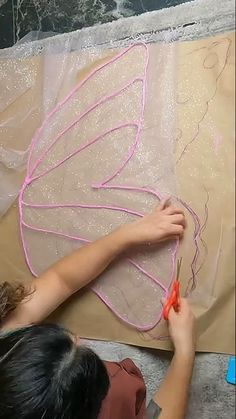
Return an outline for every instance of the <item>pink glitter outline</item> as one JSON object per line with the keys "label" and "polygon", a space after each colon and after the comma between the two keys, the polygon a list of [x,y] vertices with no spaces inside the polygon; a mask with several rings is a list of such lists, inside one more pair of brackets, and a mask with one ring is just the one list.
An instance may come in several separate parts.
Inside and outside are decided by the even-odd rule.
{"label": "pink glitter outline", "polygon": [[[23,206],[35,208],[74,208],[78,207],[83,208],[106,209],[116,211],[122,211],[140,217],[144,216],[141,213],[124,208],[112,206],[72,204],[59,204],[55,205],[33,204],[27,203],[23,200],[23,196],[26,189],[31,183],[44,176],[61,165],[69,159],[114,131],[129,127],[135,127],[137,130],[135,140],[130,148],[127,156],[122,165],[107,179],[97,185],[91,185],[95,188],[104,189],[111,189],[132,190],[138,192],[152,193],[160,200],[160,196],[157,192],[147,188],[139,188],[122,185],[107,185],[107,183],[114,179],[122,171],[133,156],[140,142],[146,101],[146,94],[147,72],[149,60],[149,50],[146,44],[140,43],[131,46],[106,63],[102,65],[93,71],[75,88],[47,115],[42,125],[33,137],[30,149],[27,167],[27,174],[19,195],[20,232],[26,261],[33,275],[37,276],[32,267],[24,236],[23,227],[27,228],[32,230],[64,237],[73,240],[77,240],[86,243],[90,241],[82,237],[72,236],[51,230],[34,227],[24,222],[23,217]],[[144,73],[143,77],[137,77],[123,87],[112,94],[103,97],[60,133],[50,145],[35,162],[32,168],[31,163],[34,147],[40,139],[40,135],[47,126],[54,114],[58,112],[69,99],[90,79],[97,73],[103,69],[109,66],[124,56],[131,50],[138,47],[145,48],[146,58]],[[88,143],[82,146],[49,169],[35,176],[33,174],[45,157],[51,150],[60,138],[82,120],[88,114],[101,105],[114,98],[131,86],[137,82],[141,82],[142,86],[141,113],[139,121],[119,125],[96,137]],[[175,271],[176,256],[179,248],[179,241],[177,240],[172,253],[172,271],[169,286],[165,287],[158,278],[149,274],[144,268],[129,258],[127,259],[133,266],[158,285],[164,291],[164,295],[167,296],[174,277]],[[162,318],[162,312],[158,315],[156,319],[152,324],[142,325],[133,323],[117,312],[110,301],[99,292],[92,288],[102,301],[123,321],[141,331],[147,331],[152,329],[159,323]],[[200,231],[200,227],[196,229],[196,222],[195,223],[195,239],[196,249],[198,249],[197,240]],[[181,201],[192,215],[196,221],[196,215],[191,208]]]}

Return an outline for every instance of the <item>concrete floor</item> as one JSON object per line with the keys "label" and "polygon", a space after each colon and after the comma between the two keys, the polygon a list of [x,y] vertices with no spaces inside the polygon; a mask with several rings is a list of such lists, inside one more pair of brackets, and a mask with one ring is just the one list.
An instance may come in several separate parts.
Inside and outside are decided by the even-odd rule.
{"label": "concrete floor", "polygon": [[[209,354],[197,354],[191,389],[191,393],[188,412],[187,419],[235,419],[235,386],[231,385],[226,382],[226,377],[228,366],[229,356],[225,355]],[[90,347],[96,351],[102,359],[113,361],[119,361],[127,357],[131,358],[142,371],[147,386],[148,396],[148,401],[160,384],[165,374],[170,362],[170,354],[162,351],[152,351],[111,342],[87,341]]]}

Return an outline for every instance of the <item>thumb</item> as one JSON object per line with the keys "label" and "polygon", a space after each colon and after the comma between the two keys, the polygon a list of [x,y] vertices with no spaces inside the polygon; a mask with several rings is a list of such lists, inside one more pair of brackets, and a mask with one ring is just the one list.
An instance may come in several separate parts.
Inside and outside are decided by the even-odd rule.
{"label": "thumb", "polygon": [[159,205],[158,208],[158,209],[163,210],[170,204],[170,197],[166,197],[168,198],[165,198],[161,200]]}

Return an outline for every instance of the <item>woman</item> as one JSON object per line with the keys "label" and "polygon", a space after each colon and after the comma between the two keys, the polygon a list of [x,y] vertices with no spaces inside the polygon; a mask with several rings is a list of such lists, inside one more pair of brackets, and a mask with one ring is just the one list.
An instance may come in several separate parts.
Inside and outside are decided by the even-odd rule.
{"label": "woman", "polygon": [[157,244],[165,240],[182,237],[185,227],[185,217],[181,210],[170,205],[168,201],[163,201],[154,212],[131,224],[122,226],[108,235],[74,252],[57,263],[32,283],[32,288],[28,296],[22,286],[14,288],[5,282],[0,288],[0,312],[1,324],[0,347],[0,419],[126,419],[143,418],[180,419],[184,418],[195,353],[194,330],[194,319],[186,300],[181,300],[180,313],[175,313],[172,309],[169,319],[169,329],[176,350],[166,378],[146,410],[145,403],[145,386],[140,372],[130,359],[119,363],[105,363],[92,351],[81,344],[79,339],[68,331],[57,325],[39,325],[43,320],[70,296],[88,284],[104,271],[116,257],[134,246],[148,244]]}

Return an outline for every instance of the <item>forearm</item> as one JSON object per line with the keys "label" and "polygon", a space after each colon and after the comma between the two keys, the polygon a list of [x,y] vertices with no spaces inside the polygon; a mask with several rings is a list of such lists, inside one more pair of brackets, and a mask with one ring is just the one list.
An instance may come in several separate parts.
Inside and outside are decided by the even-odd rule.
{"label": "forearm", "polygon": [[108,235],[103,237],[96,241],[83,247],[62,259],[49,269],[60,278],[72,293],[77,291],[87,285],[102,273],[115,258],[127,249],[128,245],[128,240],[127,236],[122,228],[121,228]]}
{"label": "forearm", "polygon": [[161,408],[161,412],[159,416],[150,416],[150,419],[154,419],[158,417],[160,419],[182,419],[185,417],[188,399],[189,391],[192,376],[195,354],[194,356],[194,350],[187,354],[180,352],[176,352],[172,360],[170,367],[164,380],[153,399],[156,405]]}
{"label": "forearm", "polygon": [[182,210],[171,206],[168,201],[164,200],[154,212],[145,216],[130,224],[124,225],[112,233],[84,247],[65,257],[50,268],[36,279],[31,282],[29,287],[30,294],[8,317],[2,326],[3,328],[8,329],[42,321],[74,293],[90,283],[103,272],[114,259],[129,248],[134,246],[148,244],[157,244],[162,241],[182,236],[185,226],[185,221]]}
{"label": "forearm", "polygon": [[9,315],[2,328],[7,329],[41,321],[51,313],[61,304],[74,293],[87,285],[94,279],[101,274],[112,261],[120,254],[127,249],[129,244],[127,236],[121,228],[106,236],[88,245],[84,246],[71,254],[65,257],[51,267],[38,278],[33,281],[31,286],[32,294],[26,301],[19,305],[16,310]]}

